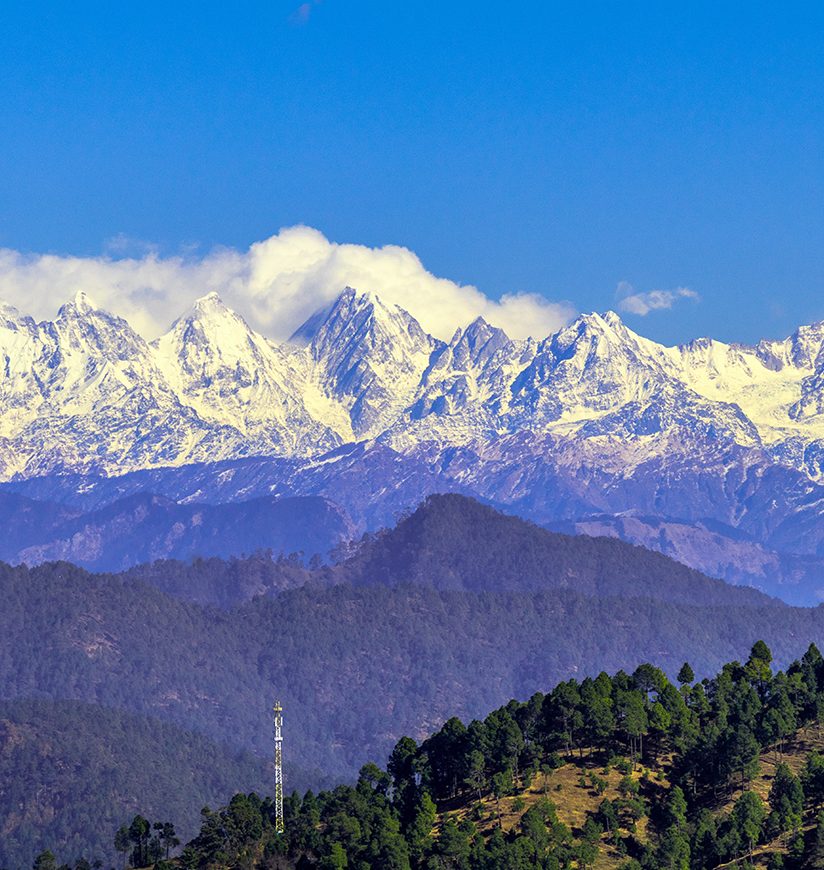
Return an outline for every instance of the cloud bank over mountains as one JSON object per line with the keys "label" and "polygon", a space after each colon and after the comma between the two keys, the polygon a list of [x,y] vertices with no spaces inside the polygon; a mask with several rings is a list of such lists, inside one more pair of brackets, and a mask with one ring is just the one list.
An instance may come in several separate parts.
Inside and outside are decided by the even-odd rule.
{"label": "cloud bank over mountains", "polygon": [[415,253],[405,247],[388,245],[376,248],[331,242],[317,229],[295,225],[251,246],[245,251],[220,247],[202,256],[161,256],[150,250],[138,257],[82,257],[45,254],[25,254],[9,249],[0,249],[0,298],[39,319],[52,318],[56,309],[80,289],[91,295],[100,306],[124,317],[149,340],[162,334],[187,305],[210,291],[218,291],[229,306],[239,310],[254,328],[275,339],[284,340],[314,311],[335,299],[347,284],[361,291],[371,291],[411,312],[430,333],[445,340],[480,314],[515,338],[547,335],[566,325],[576,313],[571,303],[550,301],[537,294],[507,293],[496,301],[471,285],[463,285],[428,272]]}

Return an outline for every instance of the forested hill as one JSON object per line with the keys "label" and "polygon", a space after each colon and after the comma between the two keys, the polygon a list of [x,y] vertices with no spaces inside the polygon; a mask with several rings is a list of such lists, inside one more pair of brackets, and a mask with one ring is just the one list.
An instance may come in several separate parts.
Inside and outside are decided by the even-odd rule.
{"label": "forested hill", "polygon": [[[534,868],[611,870],[709,870],[722,867],[802,870],[824,866],[824,738],[824,660],[814,644],[784,671],[773,670],[771,650],[758,640],[743,663],[730,661],[711,679],[696,681],[693,668],[685,662],[673,681],[654,665],[644,664],[633,671],[563,682],[547,694],[536,693],[525,702],[513,701],[468,725],[456,717],[421,742],[404,736],[394,746],[385,769],[370,763],[362,766],[356,785],[319,793],[292,794],[285,802],[285,833],[276,834],[272,800],[238,793],[223,809],[204,811],[200,834],[178,850],[172,828],[137,815],[111,839],[134,865],[162,870],[208,868],[411,870],[520,870]],[[37,870],[56,866],[52,853],[39,856]]]}
{"label": "forested hill", "polygon": [[[777,606],[707,607],[643,599],[591,598],[563,590],[524,594],[435,590],[406,584],[398,586],[301,588],[258,599],[228,613],[181,601],[140,583],[86,572],[63,563],[31,569],[0,567],[0,693],[7,698],[38,697],[79,700],[164,720],[265,759],[271,754],[271,698],[279,695],[288,706],[286,777],[291,787],[349,781],[367,758],[383,758],[403,733],[420,739],[454,713],[469,721],[514,696],[524,697],[558,680],[597,674],[603,668],[633,670],[644,660],[655,659],[671,675],[689,657],[699,676],[712,673],[726,660],[742,656],[758,636],[767,639],[780,663],[787,663],[812,640],[824,645],[824,611]],[[75,817],[89,817],[85,802],[98,794],[78,785],[73,803],[55,808],[54,825],[65,831]],[[156,781],[143,779],[139,795],[110,797],[125,810],[135,804],[163,806]],[[25,779],[32,795],[48,794],[52,784],[47,768],[31,767]],[[18,811],[14,795],[0,786],[0,830],[13,823]],[[90,758],[109,742],[107,733],[77,731]],[[203,802],[200,791],[181,778],[179,798],[196,814]],[[43,825],[30,845],[58,845]],[[162,822],[173,814],[157,811]],[[71,719],[61,728],[73,732]]]}
{"label": "forested hill", "polygon": [[431,495],[415,512],[400,521],[395,528],[367,538],[356,554],[340,567],[339,574],[350,582],[367,585],[408,583],[428,585],[438,589],[462,589],[472,591],[544,591],[550,589],[569,589],[588,596],[612,596],[659,599],[673,602],[714,605],[765,604],[771,599],[752,589],[737,587],[710,578],[663,555],[611,538],[572,536],[551,532],[521,518],[505,515],[473,499],[457,494]]}
{"label": "forested hill", "polygon": [[230,607],[259,595],[271,595],[308,583],[318,586],[337,584],[397,586],[403,584],[469,592],[521,593],[569,590],[584,596],[642,598],[704,606],[780,606],[778,601],[747,587],[736,587],[708,577],[661,554],[614,539],[554,533],[521,519],[503,514],[466,496],[446,494],[432,496],[394,527],[365,537],[356,545],[339,549],[339,564],[306,569],[293,558],[208,559],[191,562],[164,561],[131,569],[126,576],[187,600]]}
{"label": "forested hill", "polygon": [[166,820],[174,819],[180,836],[189,837],[196,833],[202,805],[221,805],[235,790],[264,790],[271,781],[271,770],[265,760],[154,718],[112,710],[89,702],[38,700],[0,701],[0,865],[14,870],[31,865],[32,856],[49,842],[60,846],[61,853],[73,857],[84,852],[102,856],[111,854],[111,831],[118,826],[129,808]]}

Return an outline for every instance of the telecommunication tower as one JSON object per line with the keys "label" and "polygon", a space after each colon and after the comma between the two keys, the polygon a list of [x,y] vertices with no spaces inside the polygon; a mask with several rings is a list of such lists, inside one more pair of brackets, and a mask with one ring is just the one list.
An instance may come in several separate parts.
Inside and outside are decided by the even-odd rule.
{"label": "telecommunication tower", "polygon": [[282,834],[284,830],[283,803],[282,744],[282,715],[283,709],[279,701],[276,701],[273,709],[274,713],[274,754],[275,776],[275,826],[277,834]]}

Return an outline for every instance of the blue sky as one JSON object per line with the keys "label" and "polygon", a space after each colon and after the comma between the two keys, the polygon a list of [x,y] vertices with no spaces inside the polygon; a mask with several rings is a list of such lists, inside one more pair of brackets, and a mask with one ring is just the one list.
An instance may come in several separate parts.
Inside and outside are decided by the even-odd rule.
{"label": "blue sky", "polygon": [[102,252],[137,253],[143,240],[167,255],[229,246],[243,249],[287,226],[306,223],[337,242],[404,245],[417,253],[428,270],[497,297],[506,292],[538,293],[581,310],[615,308],[618,282],[629,282],[634,294],[690,288],[666,310],[624,315],[634,329],[668,343],[703,334],[746,341],[785,334],[799,323],[824,318],[824,9],[808,4],[517,3],[406,3],[325,1],[308,4],[271,3],[5,4],[0,29],[0,246],[20,251],[99,256]]}

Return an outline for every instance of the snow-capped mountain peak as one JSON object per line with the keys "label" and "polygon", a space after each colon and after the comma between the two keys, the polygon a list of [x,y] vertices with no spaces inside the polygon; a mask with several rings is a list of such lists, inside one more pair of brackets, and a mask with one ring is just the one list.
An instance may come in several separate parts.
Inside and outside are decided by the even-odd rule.
{"label": "snow-capped mountain peak", "polygon": [[58,318],[63,317],[70,317],[74,315],[84,316],[98,309],[97,305],[91,297],[83,290],[78,290],[73,298],[64,303],[58,311]]}
{"label": "snow-capped mountain peak", "polygon": [[94,368],[106,361],[113,363],[142,360],[147,355],[147,343],[130,325],[126,320],[98,307],[85,292],[79,291],[73,299],[65,303],[59,308],[56,320],[39,324],[39,330],[46,343],[51,343],[57,358],[68,367],[70,377],[77,374],[79,367]]}
{"label": "snow-capped mountain peak", "polygon": [[374,437],[390,426],[413,400],[434,351],[443,345],[425,332],[410,314],[396,305],[386,304],[374,293],[361,293],[348,286],[324,312],[311,318],[295,333],[304,341],[309,340],[308,350],[314,365],[313,379],[326,396],[337,398],[348,411],[353,434],[359,438]]}
{"label": "snow-capped mountain peak", "polygon": [[315,349],[314,354],[318,357],[332,344],[340,340],[350,341],[355,338],[363,342],[374,344],[390,340],[399,340],[398,354],[423,344],[431,344],[434,340],[424,332],[415,318],[397,305],[385,302],[374,292],[360,292],[347,286],[332,303],[311,317],[293,335],[310,341]]}
{"label": "snow-capped mountain peak", "polygon": [[796,331],[787,341],[790,351],[791,359],[794,365],[800,368],[809,368],[820,369],[824,363],[824,320],[799,327]]}
{"label": "snow-capped mountain peak", "polygon": [[519,378],[515,388],[520,404],[537,412],[541,407],[547,419],[580,419],[582,412],[602,414],[633,401],[643,401],[660,390],[667,377],[663,364],[663,348],[642,338],[626,328],[618,316],[611,312],[604,316],[596,313],[581,315],[568,326],[539,344],[535,357]]}
{"label": "snow-capped mountain peak", "polygon": [[307,457],[348,442],[375,439],[403,453],[430,444],[453,446],[494,444],[505,438],[553,437],[574,441],[583,452],[621,451],[622,462],[642,462],[654,455],[701,450],[696,444],[735,444],[745,449],[768,450],[773,458],[818,478],[824,462],[824,324],[810,324],[782,342],[763,342],[753,348],[703,339],[670,349],[635,334],[614,312],[583,314],[563,329],[541,340],[517,341],[479,316],[445,343],[429,335],[411,314],[377,295],[348,287],[301,326],[291,341],[279,345],[256,332],[213,291],[200,298],[162,337],[148,345],[124,320],[102,310],[83,292],[62,306],[55,321],[38,324],[9,306],[0,306],[0,396],[5,406],[0,433],[8,445],[0,475],[41,473],[52,468],[114,471],[252,455]]}
{"label": "snow-capped mountain peak", "polygon": [[226,307],[222,299],[217,291],[210,291],[210,292],[201,297],[197,298],[192,306],[198,310],[207,310],[211,308],[221,309],[225,309]]}
{"label": "snow-capped mountain peak", "polygon": [[210,424],[234,432],[241,443],[253,444],[253,452],[274,453],[301,451],[305,440],[328,447],[338,444],[338,437],[307,410],[303,397],[305,390],[305,368],[276,345],[252,329],[241,316],[225,305],[217,293],[212,292],[196,300],[189,312],[174,323],[169,331],[152,344],[155,362],[181,403]]}
{"label": "snow-capped mountain peak", "polygon": [[482,316],[479,316],[464,330],[458,341],[465,344],[473,356],[477,356],[481,351],[487,348],[492,352],[509,343],[510,339],[502,329],[490,325]]}
{"label": "snow-capped mountain peak", "polygon": [[242,317],[226,306],[217,293],[213,292],[196,300],[187,314],[175,321],[169,331],[154,343],[158,357],[170,362],[175,361],[192,376],[208,376],[221,367],[260,361],[261,351],[268,354],[269,342],[263,337],[253,332]]}
{"label": "snow-capped mountain peak", "polygon": [[22,330],[28,332],[36,331],[36,324],[33,318],[20,312],[17,308],[4,300],[0,300],[0,328],[14,332]]}

